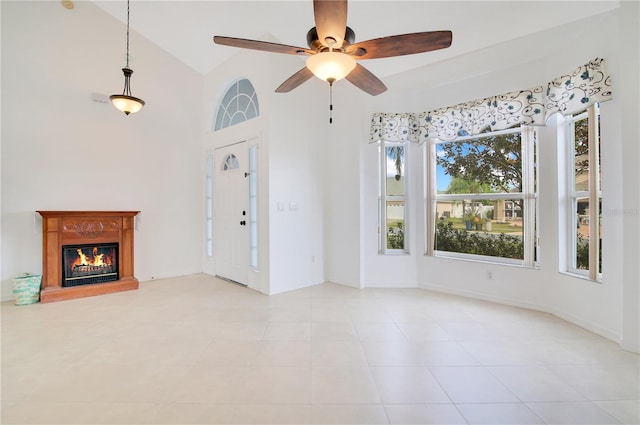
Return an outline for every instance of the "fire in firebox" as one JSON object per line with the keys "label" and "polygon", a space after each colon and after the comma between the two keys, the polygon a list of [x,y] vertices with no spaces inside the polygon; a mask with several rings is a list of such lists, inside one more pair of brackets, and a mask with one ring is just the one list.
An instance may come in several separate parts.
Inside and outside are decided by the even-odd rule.
{"label": "fire in firebox", "polygon": [[96,246],[89,245],[63,246],[63,265],[64,273],[62,286],[72,286],[97,283],[101,283],[118,280],[118,269],[117,264],[118,244],[100,244]]}

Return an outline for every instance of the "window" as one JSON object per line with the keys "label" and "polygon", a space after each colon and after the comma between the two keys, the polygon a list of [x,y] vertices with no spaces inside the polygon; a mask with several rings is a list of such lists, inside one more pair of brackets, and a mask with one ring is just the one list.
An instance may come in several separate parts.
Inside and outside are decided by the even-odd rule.
{"label": "window", "polygon": [[239,163],[237,158],[234,154],[231,154],[227,155],[222,163],[222,167],[223,171],[227,171],[234,170],[239,168]]}
{"label": "window", "polygon": [[462,137],[450,142],[431,142],[427,156],[430,172],[428,176],[431,197],[429,227],[433,246],[427,253],[435,255],[523,265],[534,268],[536,261],[536,210],[537,206],[535,162],[536,132],[532,127],[517,128]]}
{"label": "window", "polygon": [[380,220],[379,229],[379,253],[402,252],[407,252],[407,215],[406,194],[407,190],[406,177],[406,164],[407,148],[406,143],[393,143],[381,141],[379,150],[380,156],[379,214]]}
{"label": "window", "polygon": [[205,162],[205,235],[206,253],[207,257],[213,257],[213,182],[212,178],[213,168],[213,158],[211,153],[208,153]]}
{"label": "window", "polygon": [[602,201],[600,163],[599,107],[596,103],[583,113],[572,116],[568,121],[568,146],[569,150],[567,167],[568,173],[568,209],[569,217],[567,217],[569,246],[568,271],[589,276],[590,280],[599,280],[602,272],[602,238],[601,211]]}
{"label": "window", "polygon": [[258,168],[257,146],[253,146],[249,148],[249,218],[250,244],[250,266],[256,270],[258,267]]}
{"label": "window", "polygon": [[250,81],[246,79],[242,79],[233,84],[225,94],[219,105],[214,128],[216,131],[251,119],[259,116],[259,108],[257,95],[253,86]]}

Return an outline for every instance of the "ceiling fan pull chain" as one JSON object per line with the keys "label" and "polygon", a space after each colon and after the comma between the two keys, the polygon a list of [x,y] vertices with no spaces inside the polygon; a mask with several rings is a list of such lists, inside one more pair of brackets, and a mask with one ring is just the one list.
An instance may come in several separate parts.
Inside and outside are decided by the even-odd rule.
{"label": "ceiling fan pull chain", "polygon": [[328,80],[330,87],[330,103],[329,108],[330,114],[329,123],[332,124],[332,113],[333,109],[332,90],[334,80],[330,78]]}

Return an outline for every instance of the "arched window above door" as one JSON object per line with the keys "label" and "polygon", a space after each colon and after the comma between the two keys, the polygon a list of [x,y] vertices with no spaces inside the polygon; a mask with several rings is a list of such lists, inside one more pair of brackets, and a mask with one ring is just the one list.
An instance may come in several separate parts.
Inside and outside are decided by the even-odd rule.
{"label": "arched window above door", "polygon": [[235,82],[227,91],[218,105],[217,113],[214,130],[216,131],[251,119],[259,116],[259,107],[257,95],[254,87],[248,79],[242,79]]}

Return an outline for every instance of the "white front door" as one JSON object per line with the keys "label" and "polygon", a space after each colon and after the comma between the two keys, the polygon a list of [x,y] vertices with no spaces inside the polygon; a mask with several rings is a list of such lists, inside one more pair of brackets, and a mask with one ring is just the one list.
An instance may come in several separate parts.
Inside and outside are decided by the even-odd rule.
{"label": "white front door", "polygon": [[215,268],[217,276],[247,285],[249,268],[249,210],[248,147],[246,142],[236,144],[217,149],[214,156],[214,168],[213,231]]}

